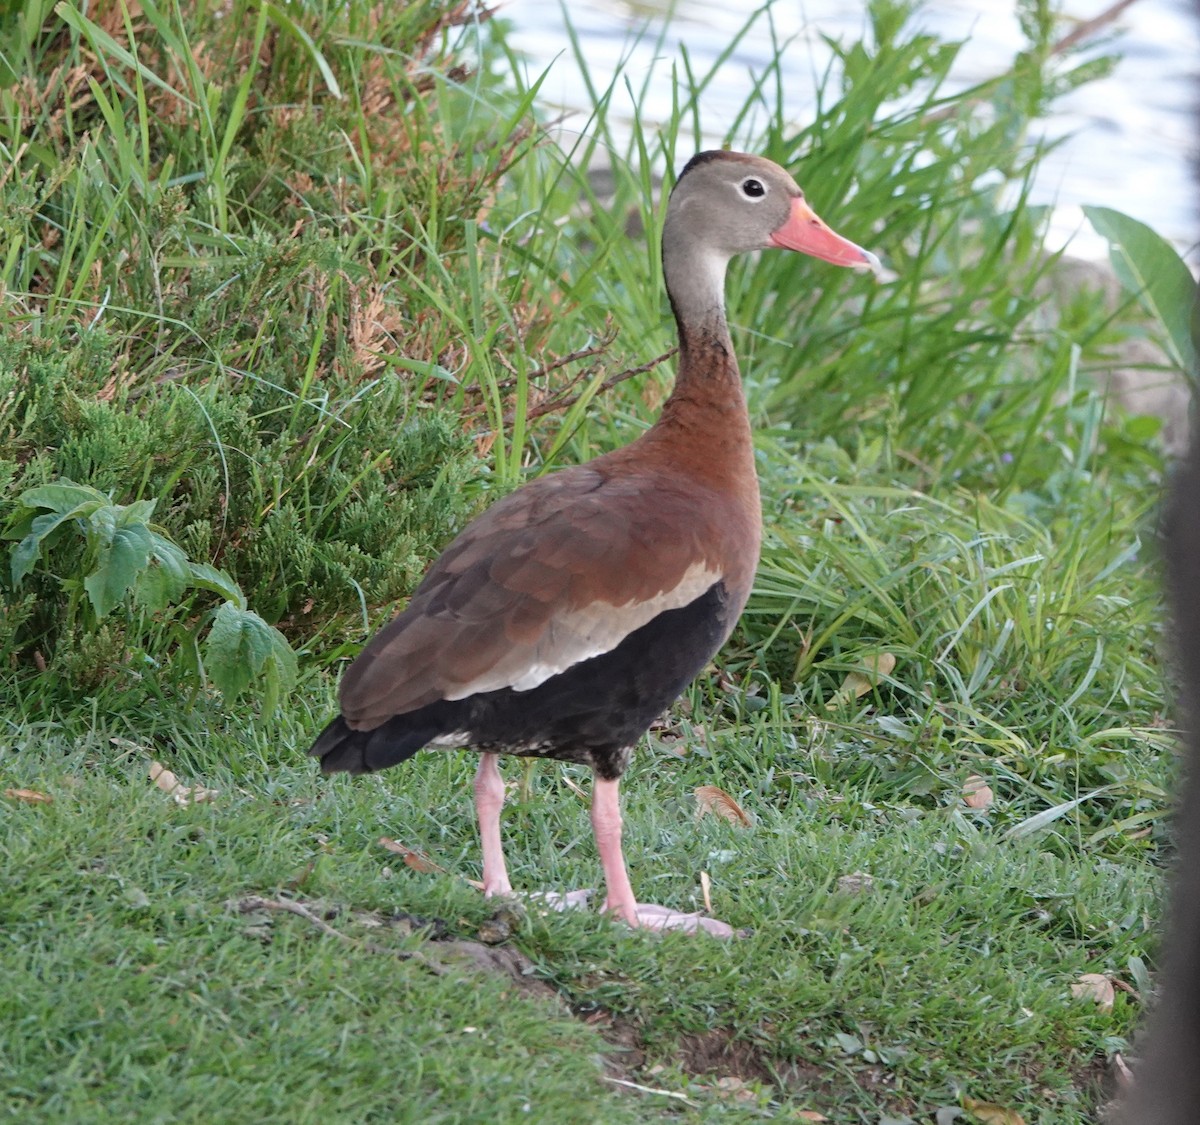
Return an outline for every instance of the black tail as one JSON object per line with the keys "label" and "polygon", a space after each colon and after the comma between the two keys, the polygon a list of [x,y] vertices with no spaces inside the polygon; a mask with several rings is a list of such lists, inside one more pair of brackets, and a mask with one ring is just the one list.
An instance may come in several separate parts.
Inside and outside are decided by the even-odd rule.
{"label": "black tail", "polygon": [[410,758],[442,731],[423,723],[414,723],[412,714],[397,716],[371,730],[352,730],[340,714],[322,732],[308,751],[309,755],[320,758],[322,773],[345,772],[356,774],[375,771],[398,764]]}

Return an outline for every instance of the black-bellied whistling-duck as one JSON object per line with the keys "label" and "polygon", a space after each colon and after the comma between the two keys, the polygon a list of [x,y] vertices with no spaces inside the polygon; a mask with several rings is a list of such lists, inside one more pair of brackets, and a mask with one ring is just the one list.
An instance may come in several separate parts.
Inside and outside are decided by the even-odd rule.
{"label": "black-bellied whistling-duck", "polygon": [[501,752],[585,763],[595,771],[591,817],[607,889],[606,908],[633,926],[731,933],[724,922],[636,902],[622,855],[618,786],[636,742],[700,671],[729,635],[748,597],[760,552],[761,514],[749,419],[724,310],[725,267],[734,254],[775,247],[797,250],[841,266],[879,269],[875,257],[831,231],[812,211],[789,173],[766,159],[724,151],[698,153],[684,168],[670,196],[662,239],[664,278],[679,331],[680,351],[675,386],[656,424],[629,446],[535,479],[496,503],[464,529],[429,570],[404,611],[370,640],[340,681],[341,714],[324,730],[310,750],[326,771],[367,772],[399,764],[424,747],[468,747],[482,753],[474,788],[482,844],[484,892],[511,894],[499,831],[504,789],[496,761]]}

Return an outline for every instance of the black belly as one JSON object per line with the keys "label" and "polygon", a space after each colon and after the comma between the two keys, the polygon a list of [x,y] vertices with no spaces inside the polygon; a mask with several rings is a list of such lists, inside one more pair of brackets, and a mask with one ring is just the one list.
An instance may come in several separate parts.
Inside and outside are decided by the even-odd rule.
{"label": "black belly", "polygon": [[733,624],[725,586],[720,581],[687,606],[664,612],[625,638],[615,649],[577,664],[529,690],[500,689],[457,700],[443,700],[393,718],[370,731],[352,731],[339,716],[319,737],[309,753],[321,758],[323,771],[369,772],[400,763],[431,742],[454,736],[454,744],[478,750],[558,759],[588,764],[604,779],[618,778],[628,763],[630,750],[652,722],[668,708],[723,643]]}

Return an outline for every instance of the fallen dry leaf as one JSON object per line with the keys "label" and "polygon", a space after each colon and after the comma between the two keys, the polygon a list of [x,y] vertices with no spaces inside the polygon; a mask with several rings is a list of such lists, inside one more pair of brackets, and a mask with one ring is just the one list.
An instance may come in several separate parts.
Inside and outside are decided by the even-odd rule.
{"label": "fallen dry leaf", "polygon": [[166,768],[156,761],[152,761],[149,770],[149,778],[160,789],[169,794],[173,794],[178,790],[183,788],[186,792],[187,787],[183,786],[174,773]]}
{"label": "fallen dry leaf", "polygon": [[993,802],[994,798],[993,790],[988,786],[983,778],[977,775],[971,775],[965,781],[963,787],[963,800],[966,805],[974,809],[988,809]]}
{"label": "fallen dry leaf", "polygon": [[840,687],[831,700],[831,705],[840,702],[849,702],[862,696],[873,690],[880,678],[890,675],[896,666],[896,657],[892,654],[883,652],[866,657],[862,662],[862,669],[849,672],[845,677]]}
{"label": "fallen dry leaf", "polygon": [[874,881],[873,876],[865,872],[855,872],[838,877],[837,883],[837,892],[849,895],[861,895],[870,893],[874,891]]}
{"label": "fallen dry leaf", "polygon": [[719,1077],[712,1088],[719,1097],[731,1098],[740,1102],[748,1102],[757,1101],[757,1095],[753,1089],[748,1088],[746,1081],[739,1077],[733,1076]]}
{"label": "fallen dry leaf", "polygon": [[590,805],[590,799],[580,785],[568,776],[564,774],[559,776],[559,780],[585,803]]}
{"label": "fallen dry leaf", "polygon": [[812,1122],[827,1122],[828,1118],[819,1112],[806,1110],[798,1110],[794,1115],[797,1120]]}
{"label": "fallen dry leaf", "polygon": [[1141,994],[1138,989],[1123,980],[1117,979],[1112,981],[1114,989],[1124,991],[1136,1001],[1140,1003],[1142,1000]]}
{"label": "fallen dry leaf", "polygon": [[751,818],[734,799],[719,787],[707,785],[694,788],[694,795],[697,802],[696,818],[698,819],[707,813],[711,813],[732,823],[748,828],[752,823]]}
{"label": "fallen dry leaf", "polygon": [[149,768],[149,778],[159,789],[171,796],[176,803],[181,806],[208,801],[217,795],[218,791],[200,786],[189,787],[183,784],[174,773],[156,761],[152,761]]}
{"label": "fallen dry leaf", "polygon": [[700,870],[700,881],[703,900],[706,914],[712,915],[713,911],[711,896],[711,880],[709,874],[704,870]]}
{"label": "fallen dry leaf", "polygon": [[969,1098],[963,1098],[963,1107],[975,1116],[985,1125],[1025,1125],[1024,1118],[1014,1110],[1005,1108],[995,1104],[977,1101]]}
{"label": "fallen dry leaf", "polygon": [[1078,999],[1093,1000],[1102,1011],[1109,1011],[1113,1008],[1114,994],[1114,987],[1112,982],[1105,974],[1091,973],[1085,973],[1080,976],[1076,982],[1071,985],[1071,991],[1074,998]]}
{"label": "fallen dry leaf", "polygon": [[387,850],[402,857],[406,865],[416,871],[423,873],[450,874],[447,870],[438,865],[423,853],[418,850],[410,848],[388,837],[381,837],[378,842]]}
{"label": "fallen dry leaf", "polygon": [[1114,1052],[1112,1059],[1112,1064],[1119,1086],[1123,1089],[1129,1089],[1133,1086],[1134,1076],[1131,1070],[1124,1060],[1120,1052]]}
{"label": "fallen dry leaf", "polygon": [[35,804],[46,804],[53,803],[53,796],[34,790],[19,788],[6,788],[3,793],[6,797],[26,803]]}
{"label": "fallen dry leaf", "polygon": [[[418,872],[445,875],[450,875],[451,873],[433,861],[426,855],[418,850],[410,848],[395,840],[385,836],[379,838],[379,843],[387,850],[402,857],[405,864],[411,869]],[[477,890],[483,890],[483,884],[477,880],[465,879],[464,881]]]}

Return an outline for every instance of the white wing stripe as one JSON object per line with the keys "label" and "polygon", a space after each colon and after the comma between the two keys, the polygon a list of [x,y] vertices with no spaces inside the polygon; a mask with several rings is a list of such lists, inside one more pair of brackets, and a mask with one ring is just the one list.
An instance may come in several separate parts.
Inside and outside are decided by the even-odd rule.
{"label": "white wing stripe", "polygon": [[444,698],[456,701],[475,694],[507,688],[526,692],[576,664],[612,650],[630,634],[660,614],[690,604],[722,578],[722,574],[699,562],[689,567],[675,587],[646,600],[617,606],[597,601],[573,612],[557,615],[550,620],[538,643],[531,648],[521,645],[485,673],[446,692]]}

